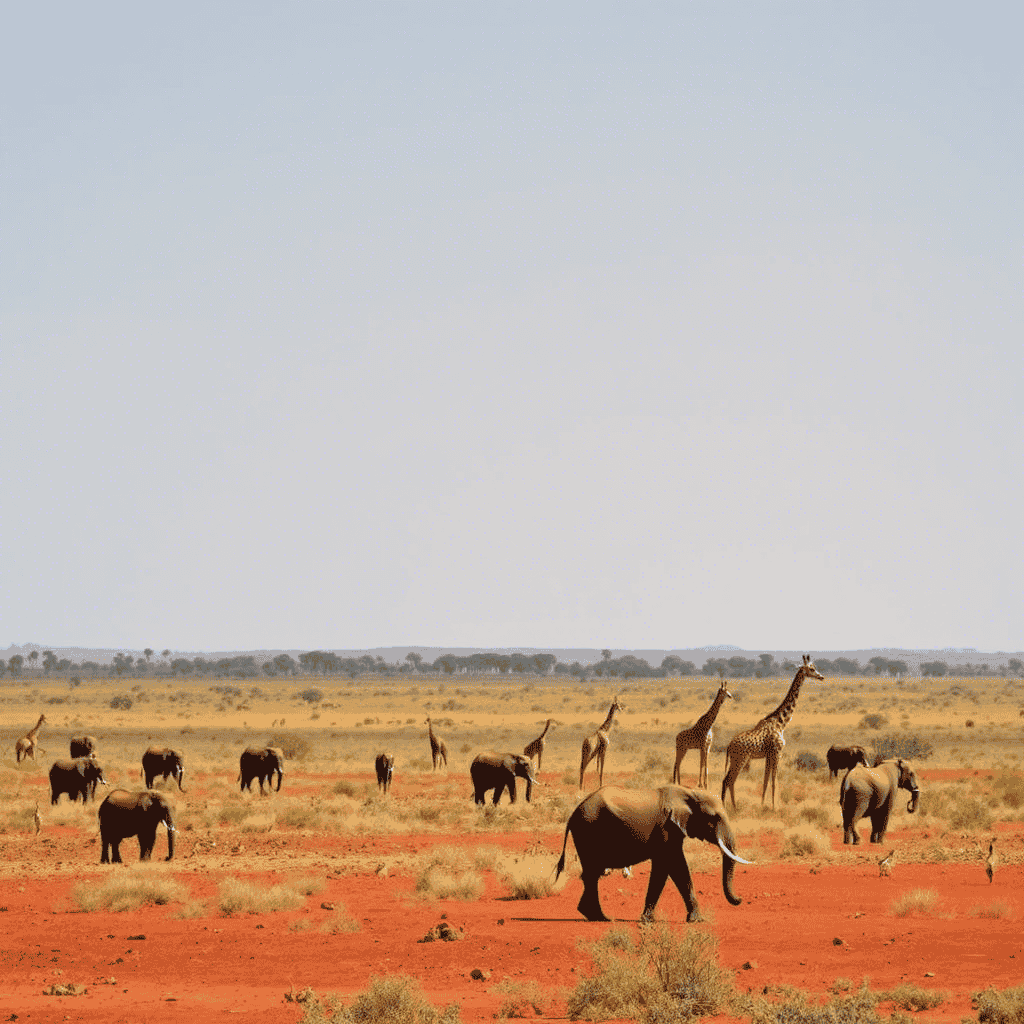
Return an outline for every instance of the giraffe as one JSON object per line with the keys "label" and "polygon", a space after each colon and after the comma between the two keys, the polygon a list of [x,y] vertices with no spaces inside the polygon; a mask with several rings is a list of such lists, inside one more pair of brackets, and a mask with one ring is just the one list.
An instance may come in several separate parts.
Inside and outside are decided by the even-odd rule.
{"label": "giraffe", "polygon": [[532,760],[536,758],[538,773],[541,767],[542,756],[545,746],[545,737],[552,723],[552,719],[548,718],[546,722],[544,729],[539,736],[524,747],[524,754]]}
{"label": "giraffe", "polygon": [[16,755],[16,761],[20,763],[22,759],[30,756],[35,760],[35,751],[37,744],[37,734],[40,728],[46,721],[45,714],[41,714],[38,721],[34,727],[16,741],[15,751]]}
{"label": "giraffe", "polygon": [[609,744],[608,732],[614,721],[617,712],[626,710],[621,703],[617,694],[613,700],[606,718],[596,732],[585,737],[582,744],[580,775],[580,789],[582,789],[585,770],[590,761],[596,758],[599,777],[599,787],[603,785],[603,771],[605,758]]}
{"label": "giraffe", "polygon": [[447,750],[445,742],[440,736],[436,735],[432,727],[431,720],[429,716],[426,719],[431,750],[433,770],[437,770],[439,763],[443,761],[445,767],[447,767]]}
{"label": "giraffe", "polygon": [[770,714],[761,719],[752,729],[739,733],[729,742],[726,757],[726,770],[722,785],[721,796],[724,803],[727,790],[731,795],[733,808],[736,808],[734,788],[736,779],[752,760],[762,758],[766,761],[762,795],[763,805],[770,778],[772,787],[772,804],[775,809],[775,792],[778,767],[785,741],[783,731],[792,717],[801,686],[805,678],[824,679],[812,662],[809,655],[805,654],[803,660],[782,703]]}
{"label": "giraffe", "polygon": [[990,885],[993,881],[998,859],[994,849],[994,838],[990,843],[988,856],[986,859],[986,873],[989,879]]}
{"label": "giraffe", "polygon": [[712,742],[712,727],[726,698],[732,698],[723,679],[712,704],[706,713],[692,726],[679,732],[676,738],[676,759],[671,782],[681,783],[681,763],[689,749],[697,749],[700,753],[700,762],[697,785],[705,788],[708,784],[707,764]]}

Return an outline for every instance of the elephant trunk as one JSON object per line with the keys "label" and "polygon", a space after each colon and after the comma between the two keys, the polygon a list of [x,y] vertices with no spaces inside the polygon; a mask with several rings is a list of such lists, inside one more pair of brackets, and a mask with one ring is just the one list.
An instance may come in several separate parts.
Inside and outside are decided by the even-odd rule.
{"label": "elephant trunk", "polygon": [[916,813],[919,797],[919,789],[911,789],[911,799],[908,803],[907,810],[910,813]]}
{"label": "elephant trunk", "polygon": [[173,859],[175,842],[175,834],[176,830],[173,824],[170,814],[168,814],[165,823],[167,830],[168,853],[167,860]]}
{"label": "elephant trunk", "polygon": [[278,768],[277,775],[276,791],[279,792],[281,787],[283,776],[283,770],[279,769]]}
{"label": "elephant trunk", "polygon": [[736,863],[739,858],[732,852],[735,845],[735,840],[731,829],[725,823],[720,823],[716,832],[717,841],[722,850],[722,880],[723,892],[728,902],[732,905],[738,905],[743,901],[736,895],[732,886]]}
{"label": "elephant trunk", "polygon": [[179,787],[179,791],[184,792],[182,783],[183,779],[184,769],[180,768],[177,774],[177,780]]}

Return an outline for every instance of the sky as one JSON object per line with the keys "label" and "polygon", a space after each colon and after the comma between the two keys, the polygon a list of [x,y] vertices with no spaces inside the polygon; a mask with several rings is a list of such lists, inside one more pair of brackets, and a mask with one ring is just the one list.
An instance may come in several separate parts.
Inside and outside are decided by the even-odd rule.
{"label": "sky", "polygon": [[409,645],[655,648],[734,644],[746,649],[1023,648],[1024,257],[1022,10],[1017,4],[824,5],[352,3],[317,5],[21,5],[4,13],[0,163],[0,642],[199,651]]}

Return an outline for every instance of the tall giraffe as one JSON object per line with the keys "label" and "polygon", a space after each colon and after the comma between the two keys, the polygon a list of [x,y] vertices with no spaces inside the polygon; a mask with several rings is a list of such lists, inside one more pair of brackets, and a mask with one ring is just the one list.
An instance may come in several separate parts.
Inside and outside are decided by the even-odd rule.
{"label": "tall giraffe", "polygon": [[41,714],[38,721],[34,727],[16,741],[15,751],[16,755],[16,761],[20,763],[22,759],[30,756],[35,760],[35,751],[37,744],[37,735],[42,725],[46,722],[45,715]]}
{"label": "tall giraffe", "polygon": [[431,751],[433,770],[437,770],[438,766],[443,761],[444,766],[447,767],[447,748],[443,739],[434,732],[429,715],[426,720]]}
{"label": "tall giraffe", "polygon": [[539,736],[524,747],[524,754],[532,760],[536,757],[537,765],[537,772],[541,767],[542,756],[545,746],[545,737],[552,723],[552,719],[550,717],[546,722],[544,729]]}
{"label": "tall giraffe", "polygon": [[712,727],[725,700],[732,697],[722,678],[718,691],[710,708],[693,726],[678,733],[676,739],[676,758],[672,778],[672,783],[681,783],[680,767],[686,753],[692,748],[700,751],[700,763],[697,786],[705,788],[708,784],[707,764],[713,738]]}
{"label": "tall giraffe", "polygon": [[580,775],[580,789],[582,789],[585,770],[590,761],[596,758],[599,775],[599,787],[603,785],[603,771],[605,758],[609,744],[608,732],[613,724],[617,712],[626,710],[621,703],[617,694],[613,700],[606,718],[596,732],[585,737],[582,744]]}
{"label": "tall giraffe", "polygon": [[724,802],[727,790],[731,795],[733,808],[736,808],[734,786],[737,778],[753,759],[764,758],[765,770],[762,792],[762,805],[766,795],[769,779],[771,778],[773,811],[775,807],[775,792],[778,767],[785,742],[783,731],[792,717],[801,686],[805,678],[824,679],[811,661],[810,656],[805,654],[783,702],[770,714],[761,719],[751,730],[737,734],[728,744],[726,759],[726,770],[720,797]]}

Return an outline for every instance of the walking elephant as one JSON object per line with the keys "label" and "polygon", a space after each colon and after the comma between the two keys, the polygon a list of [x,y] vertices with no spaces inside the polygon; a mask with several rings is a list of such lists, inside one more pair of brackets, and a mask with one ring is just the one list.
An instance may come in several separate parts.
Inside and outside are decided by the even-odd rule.
{"label": "walking elephant", "polygon": [[848,770],[859,764],[868,766],[867,756],[863,746],[845,746],[841,747],[833,745],[827,750],[826,759],[830,772],[830,777],[835,778],[840,770]]}
{"label": "walking elephant", "polygon": [[392,782],[394,767],[394,758],[393,754],[383,752],[378,754],[375,760],[375,766],[378,785],[379,789],[383,788],[385,795],[388,791]]}
{"label": "walking elephant", "polygon": [[839,802],[842,809],[845,844],[859,844],[860,838],[855,829],[856,823],[863,817],[870,817],[872,824],[870,842],[883,843],[898,788],[902,788],[912,793],[906,809],[910,814],[916,811],[919,798],[919,787],[911,764],[903,759],[885,760],[875,767],[857,766],[848,771],[841,784]]}
{"label": "walking elephant", "polygon": [[671,878],[685,902],[688,922],[703,921],[683,848],[683,839],[690,837],[718,845],[722,851],[722,887],[727,901],[734,906],[742,903],[732,889],[735,862],[750,863],[734,854],[735,838],[722,801],[710,792],[671,785],[656,788],[630,789],[606,786],[587,796],[572,813],[566,827],[562,855],[556,867],[556,880],[564,869],[568,835],[572,834],[581,865],[584,891],[577,908],[587,920],[607,921],[599,900],[598,883],[606,870],[625,868],[650,859],[651,873],[642,917],[650,921],[667,879]]}
{"label": "walking elephant", "polygon": [[141,862],[150,860],[155,843],[157,826],[162,823],[167,827],[168,851],[166,861],[174,857],[174,827],[170,804],[164,795],[155,791],[130,792],[119,789],[110,793],[99,807],[98,815],[102,845],[101,863],[122,863],[119,846],[123,839],[133,836],[138,836]]}
{"label": "walking elephant", "polygon": [[51,767],[49,774],[51,793],[51,804],[56,805],[62,793],[66,793],[72,802],[81,799],[85,804],[87,796],[95,797],[96,785],[100,783],[107,785],[102,769],[98,762],[93,757],[81,757],[73,759],[58,759]]}
{"label": "walking elephant", "polygon": [[277,775],[276,791],[280,791],[283,775],[284,754],[280,748],[272,747],[255,748],[251,747],[243,751],[240,758],[240,790],[251,790],[251,784],[254,779],[259,780],[261,796],[264,794],[264,782],[270,789],[273,776]]}
{"label": "walking elephant", "polygon": [[94,737],[87,735],[70,738],[70,754],[71,758],[94,756],[96,750],[97,742]]}
{"label": "walking elephant", "polygon": [[471,764],[470,772],[474,788],[474,796],[476,804],[484,804],[487,791],[494,789],[493,804],[497,805],[504,790],[508,790],[510,802],[515,803],[517,799],[516,777],[523,778],[527,780],[525,799],[529,802],[532,796],[532,786],[538,782],[533,773],[532,761],[524,755],[508,753],[485,752],[476,756]]}
{"label": "walking elephant", "polygon": [[159,776],[166,780],[169,776],[175,778],[179,786],[179,790],[183,792],[182,784],[184,771],[183,757],[181,753],[173,749],[160,747],[149,747],[142,756],[142,771],[147,789],[152,789],[155,779]]}

